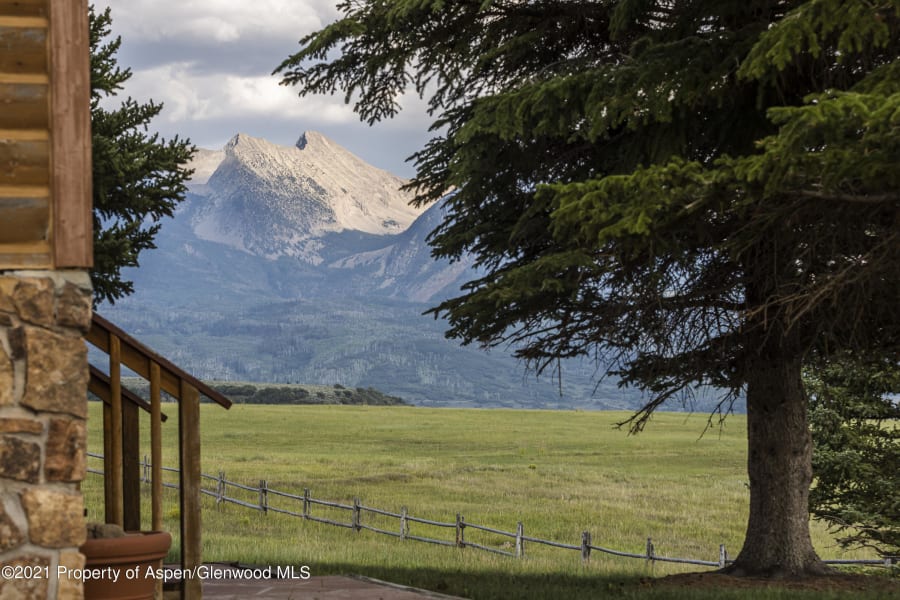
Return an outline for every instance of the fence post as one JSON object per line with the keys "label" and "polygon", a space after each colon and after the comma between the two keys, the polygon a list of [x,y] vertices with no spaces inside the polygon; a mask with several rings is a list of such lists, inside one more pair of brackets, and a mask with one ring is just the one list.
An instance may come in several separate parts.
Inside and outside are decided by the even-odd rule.
{"label": "fence post", "polygon": [[151,478],[150,477],[150,462],[148,456],[144,454],[144,459],[142,465],[142,475],[143,473],[142,481],[145,483],[149,483]]}
{"label": "fence post", "polygon": [[646,558],[647,562],[653,564],[652,561],[654,561],[655,553],[654,545],[653,545],[651,537],[648,537],[646,544]]}
{"label": "fence post", "polygon": [[524,556],[524,543],[523,539],[524,533],[524,527],[521,521],[517,523],[516,537],[515,540],[515,553],[517,558],[520,558]]}
{"label": "fence post", "polygon": [[352,526],[355,531],[358,532],[361,530],[360,512],[360,501],[358,497],[353,498],[352,522]]}
{"label": "fence post", "polygon": [[400,516],[400,540],[406,540],[409,531],[408,524],[408,510],[406,506],[402,506]]}
{"label": "fence post", "polygon": [[225,499],[225,489],[226,485],[225,481],[225,472],[221,469],[218,474],[217,488],[216,493],[216,502],[217,506],[224,505]]}
{"label": "fence post", "polygon": [[719,568],[725,568],[727,561],[727,553],[726,548],[724,544],[720,544],[719,549],[719,557],[718,561],[719,565]]}
{"label": "fence post", "polygon": [[302,513],[304,519],[309,519],[310,507],[310,492],[309,488],[305,488],[303,496],[303,506]]}
{"label": "fence post", "polygon": [[591,545],[592,541],[590,532],[586,530],[582,532],[582,541],[581,548],[582,560],[585,564],[590,561],[591,551]]}
{"label": "fence post", "polygon": [[267,514],[268,510],[267,495],[267,482],[264,480],[260,480],[259,485],[259,506],[263,513]]}
{"label": "fence post", "polygon": [[464,517],[459,513],[457,513],[456,518],[456,545],[461,548],[465,546],[464,534],[464,530],[465,526]]}

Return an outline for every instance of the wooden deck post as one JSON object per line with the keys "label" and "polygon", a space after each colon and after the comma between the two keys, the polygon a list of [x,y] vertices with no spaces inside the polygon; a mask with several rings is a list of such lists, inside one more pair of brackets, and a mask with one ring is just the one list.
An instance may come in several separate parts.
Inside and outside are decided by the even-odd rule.
{"label": "wooden deck post", "polygon": [[[163,527],[162,522],[162,444],[161,379],[160,365],[152,360],[149,367],[150,419],[151,465],[150,481],[151,485],[151,531],[161,531]],[[164,596],[162,579],[157,579],[156,584],[155,598],[162,599]],[[157,566],[162,568],[164,560],[160,560]]]}
{"label": "wooden deck post", "polygon": [[123,526],[126,531],[141,531],[141,474],[139,438],[140,437],[139,406],[130,402],[122,402],[122,417],[123,447],[122,451],[123,469],[122,479],[123,491]]}
{"label": "wooden deck post", "polygon": [[112,480],[114,471],[113,464],[112,439],[112,410],[110,405],[104,402],[102,408],[103,440],[103,452],[104,506],[104,522],[111,524],[113,516],[113,507],[115,504],[115,498],[113,493],[114,485]]}
{"label": "wooden deck post", "polygon": [[[195,571],[202,564],[201,547],[201,476],[199,415],[199,391],[183,379],[181,385],[181,398],[179,404],[179,436],[181,449],[180,464],[181,468],[180,472],[181,563],[182,569]],[[202,581],[198,579],[184,579],[182,590],[183,597],[188,600],[200,600],[202,596]]]}
{"label": "wooden deck post", "polygon": [[110,417],[110,447],[111,459],[108,476],[106,480],[110,488],[105,494],[113,501],[107,507],[107,522],[124,527],[123,467],[123,419],[121,389],[121,347],[119,337],[110,334],[109,341],[109,371],[111,404]]}
{"label": "wooden deck post", "polygon": [[151,529],[159,532],[162,528],[162,438],[161,427],[162,423],[160,369],[158,363],[150,362],[150,397],[151,419],[150,437],[151,441]]}

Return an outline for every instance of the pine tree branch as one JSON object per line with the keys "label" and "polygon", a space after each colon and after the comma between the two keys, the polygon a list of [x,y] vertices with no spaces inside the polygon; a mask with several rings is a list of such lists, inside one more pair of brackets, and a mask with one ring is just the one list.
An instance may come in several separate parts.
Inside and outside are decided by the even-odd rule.
{"label": "pine tree branch", "polygon": [[892,192],[872,195],[864,194],[828,193],[809,190],[800,190],[799,195],[805,198],[817,199],[830,201],[843,202],[866,204],[880,204],[900,201],[900,193]]}

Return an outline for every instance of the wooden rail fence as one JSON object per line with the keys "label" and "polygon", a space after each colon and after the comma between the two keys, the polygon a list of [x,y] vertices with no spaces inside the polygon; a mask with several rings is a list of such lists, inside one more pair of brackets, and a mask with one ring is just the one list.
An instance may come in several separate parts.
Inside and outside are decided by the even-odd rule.
{"label": "wooden rail fence", "polygon": [[[208,482],[208,487],[201,487],[201,494],[214,498],[217,506],[230,503],[267,514],[271,512],[358,531],[364,530],[397,538],[445,546],[476,549],[506,556],[520,558],[525,556],[526,543],[543,545],[578,552],[585,563],[590,561],[593,552],[627,558],[642,559],[651,564],[655,562],[677,563],[722,568],[733,562],[729,557],[724,544],[719,546],[717,560],[707,560],[673,557],[658,554],[651,537],[647,538],[644,552],[638,553],[621,551],[594,545],[590,531],[582,531],[580,544],[569,544],[525,535],[524,523],[518,521],[515,533],[466,521],[463,515],[457,513],[454,522],[435,521],[410,515],[406,506],[395,512],[364,505],[357,497],[349,504],[314,498],[307,487],[300,496],[270,488],[266,480],[260,480],[257,487],[227,480],[223,470],[217,475],[201,473],[201,477]],[[900,564],[900,557],[892,556],[878,559],[831,559],[823,562],[834,565],[868,565],[895,568]],[[467,528],[511,539],[508,546],[512,550],[480,544],[465,538]],[[410,534],[410,524],[418,524],[454,532],[453,540]],[[314,505],[349,512],[350,521],[341,521],[312,514]],[[398,520],[398,527],[390,530],[364,522],[363,516],[367,513]],[[270,496],[295,501],[299,511],[273,506],[270,502]],[[142,463],[142,480],[150,482],[151,464],[146,455]],[[229,489],[242,491],[249,497],[256,497],[255,502],[227,495]],[[163,482],[164,487],[178,489],[178,483]],[[177,468],[161,467],[164,472],[179,473]],[[101,470],[88,468],[88,472],[103,475]],[[103,459],[102,455],[89,453],[89,457]]]}

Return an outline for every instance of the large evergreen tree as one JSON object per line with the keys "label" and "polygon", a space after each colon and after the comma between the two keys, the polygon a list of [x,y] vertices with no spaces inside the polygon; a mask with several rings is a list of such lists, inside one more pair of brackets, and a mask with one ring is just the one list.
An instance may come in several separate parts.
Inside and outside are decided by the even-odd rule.
{"label": "large evergreen tree", "polygon": [[118,67],[116,55],[121,44],[121,38],[108,39],[111,32],[111,17],[109,8],[98,14],[92,5],[89,16],[91,55],[91,106],[93,170],[94,266],[91,272],[95,303],[105,301],[112,302],[133,292],[133,282],[122,279],[121,268],[138,266],[138,256],[143,250],[155,248],[153,241],[163,217],[172,216],[174,208],[183,198],[191,171],[185,167],[196,150],[188,141],[177,138],[167,141],[148,133],[149,122],[161,112],[162,105],[150,101],[144,105],[129,97],[116,108],[109,109],[101,103],[102,98],[115,96],[131,76],[131,70]]}
{"label": "large evergreen tree", "polygon": [[650,400],[630,423],[639,430],[659,404],[706,384],[730,391],[723,403],[743,392],[747,399],[750,510],[744,546],[730,570],[734,574],[799,575],[826,572],[812,546],[808,530],[811,445],[801,367],[811,352],[823,358],[841,348],[898,358],[900,278],[900,0],[530,0],[347,0],[340,20],[301,40],[301,50],[278,67],[285,83],[299,85],[301,94],[345,92],[362,119],[373,121],[395,115],[399,95],[411,86],[428,98],[438,133],[416,156],[418,201],[435,201],[453,186],[446,219],[431,237],[436,255],[453,258],[471,252],[485,274],[435,310],[449,319],[451,337],[485,346],[512,345],[516,354],[542,371],[561,357],[588,355],[609,364],[625,383],[647,390]]}

